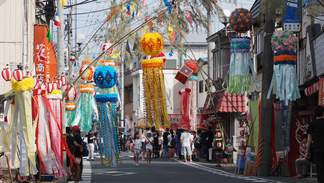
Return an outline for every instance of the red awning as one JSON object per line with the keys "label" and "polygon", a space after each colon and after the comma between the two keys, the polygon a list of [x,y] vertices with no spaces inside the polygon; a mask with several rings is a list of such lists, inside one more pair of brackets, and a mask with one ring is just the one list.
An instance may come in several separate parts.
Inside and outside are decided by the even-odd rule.
{"label": "red awning", "polygon": [[[223,91],[218,91],[214,93],[211,94],[215,105],[216,107],[216,112],[219,113],[227,113],[238,112],[240,113],[245,112],[245,99],[244,95],[240,95],[234,94],[235,95],[228,94],[226,90],[221,90]],[[202,115],[206,115],[213,114],[214,112],[211,100],[210,99],[209,95],[207,95],[204,107],[202,111]],[[235,109],[236,107],[236,111]]]}

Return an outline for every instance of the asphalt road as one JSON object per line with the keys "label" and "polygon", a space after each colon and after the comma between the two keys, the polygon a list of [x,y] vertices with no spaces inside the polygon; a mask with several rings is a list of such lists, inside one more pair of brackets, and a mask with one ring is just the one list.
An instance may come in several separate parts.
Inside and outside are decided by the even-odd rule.
{"label": "asphalt road", "polygon": [[[299,179],[297,180],[290,177],[258,177],[239,175],[234,173],[234,168],[230,167],[226,167],[216,168],[214,164],[199,162],[189,163],[185,163],[181,161],[170,161],[166,159],[152,159],[152,163],[151,166],[147,166],[145,161],[140,161],[138,166],[134,166],[132,154],[128,153],[123,153],[123,164],[119,164],[116,168],[106,166],[101,164],[100,160],[92,161],[86,161],[85,165],[85,170],[83,174],[83,181],[79,182],[108,183],[147,183],[179,183],[202,182],[206,183],[213,182],[239,183],[250,182],[275,182],[300,183],[298,182],[306,183],[308,182],[313,183],[317,182],[315,178]],[[90,165],[91,163],[91,168],[89,171]]]}

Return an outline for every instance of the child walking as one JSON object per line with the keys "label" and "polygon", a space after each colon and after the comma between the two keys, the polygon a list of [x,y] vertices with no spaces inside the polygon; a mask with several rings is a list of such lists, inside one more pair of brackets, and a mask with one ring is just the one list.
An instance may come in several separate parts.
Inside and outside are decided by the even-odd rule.
{"label": "child walking", "polygon": [[147,157],[147,165],[151,165],[151,154],[153,150],[153,146],[152,145],[154,142],[154,140],[152,136],[152,132],[150,131],[148,131],[147,134],[147,136],[145,140],[146,147]]}
{"label": "child walking", "polygon": [[135,134],[134,141],[134,165],[139,166],[138,162],[139,158],[140,151],[142,146],[141,140],[139,138],[139,134]]}

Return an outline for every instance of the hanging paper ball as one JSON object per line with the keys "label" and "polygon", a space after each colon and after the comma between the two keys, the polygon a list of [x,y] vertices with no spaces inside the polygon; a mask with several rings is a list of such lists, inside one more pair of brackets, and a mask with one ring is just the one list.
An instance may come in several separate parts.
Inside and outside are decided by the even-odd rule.
{"label": "hanging paper ball", "polygon": [[220,132],[217,132],[216,135],[217,138],[220,138],[222,136]]}
{"label": "hanging paper ball", "polygon": [[81,73],[88,67],[88,65],[84,65],[80,68],[79,72],[79,76],[80,74],[81,76],[81,79],[86,80],[91,80],[93,77],[94,72],[94,68],[92,67],[91,67],[83,74],[81,75]]}
{"label": "hanging paper ball", "polygon": [[26,76],[31,76],[31,74],[28,70],[26,73]]}
{"label": "hanging paper ball", "polygon": [[[65,99],[68,101],[73,101],[76,97],[76,90],[74,86],[73,86],[71,90],[70,90],[68,94],[67,93]],[[67,86],[65,92],[68,92],[66,91],[70,88],[68,87]]]}
{"label": "hanging paper ball", "polygon": [[[112,45],[112,43],[105,43],[104,45],[103,43],[102,52],[104,52],[109,49]],[[110,51],[105,54],[109,55],[112,54],[113,50],[112,48]]]}
{"label": "hanging paper ball", "polygon": [[6,68],[2,70],[2,76],[5,81],[10,81],[12,77],[12,73],[11,73],[10,69]]}
{"label": "hanging paper ball", "polygon": [[142,50],[146,55],[151,56],[157,56],[163,49],[164,45],[164,41],[162,36],[158,33],[145,33],[142,37],[140,41],[140,46]]}
{"label": "hanging paper ball", "polygon": [[47,92],[50,93],[54,90],[54,85],[52,83],[48,83],[47,86]]}
{"label": "hanging paper ball", "polygon": [[58,89],[58,85],[57,82],[53,82],[55,83],[52,83],[53,87],[53,90],[57,90]]}
{"label": "hanging paper ball", "polygon": [[95,71],[94,76],[94,80],[96,84],[99,88],[110,88],[114,86],[117,82],[117,78],[118,76],[116,70],[111,66],[99,66]]}
{"label": "hanging paper ball", "polygon": [[231,14],[229,18],[229,23],[232,28],[235,32],[242,33],[246,32],[251,29],[251,28],[253,24],[253,18],[251,14],[247,9],[243,8],[238,8],[240,9],[235,9]]}
{"label": "hanging paper ball", "polygon": [[82,65],[89,65],[93,62],[89,59],[85,59],[82,61]]}
{"label": "hanging paper ball", "polygon": [[215,129],[219,129],[219,124],[217,123],[215,123]]}
{"label": "hanging paper ball", "polygon": [[65,76],[61,76],[60,81],[61,79],[63,87],[65,84],[66,86],[67,80],[67,78]]}
{"label": "hanging paper ball", "polygon": [[292,32],[287,31],[280,31],[282,30],[274,32],[271,40],[272,46],[273,51],[282,52],[292,52],[296,50],[297,39]]}
{"label": "hanging paper ball", "polygon": [[243,127],[244,123],[244,121],[239,121],[239,126],[242,127]]}
{"label": "hanging paper ball", "polygon": [[217,142],[217,147],[220,148],[222,147],[222,142]]}
{"label": "hanging paper ball", "polygon": [[240,136],[244,136],[245,132],[246,131],[242,130],[240,132]]}
{"label": "hanging paper ball", "polygon": [[34,81],[34,88],[38,85],[39,81],[38,81],[37,77],[33,77]]}
{"label": "hanging paper ball", "polygon": [[150,59],[162,59],[163,60],[163,64],[165,64],[166,60],[166,57],[164,53],[162,51],[161,53],[155,56],[151,56]]}
{"label": "hanging paper ball", "polygon": [[195,72],[198,70],[198,66],[197,65],[194,61],[191,60],[187,62],[186,65],[187,66]]}
{"label": "hanging paper ball", "polygon": [[22,70],[18,69],[16,69],[13,73],[13,78],[14,76],[15,80],[20,81],[23,79],[23,74]]}

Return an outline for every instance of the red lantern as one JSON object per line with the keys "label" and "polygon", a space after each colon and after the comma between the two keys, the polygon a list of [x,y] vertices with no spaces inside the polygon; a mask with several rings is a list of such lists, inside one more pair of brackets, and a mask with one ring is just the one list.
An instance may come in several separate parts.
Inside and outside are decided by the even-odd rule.
{"label": "red lantern", "polygon": [[57,82],[54,82],[53,84],[52,82],[53,90],[57,90],[58,89],[58,85]]}
{"label": "red lantern", "polygon": [[220,138],[221,137],[221,133],[219,132],[217,132],[216,135],[217,138]]}
{"label": "red lantern", "polygon": [[6,68],[2,70],[2,76],[5,81],[10,81],[12,77],[12,73],[11,73],[10,69]]}
{"label": "red lantern", "polygon": [[217,147],[220,148],[222,147],[222,143],[221,142],[217,142]]}
{"label": "red lantern", "polygon": [[239,121],[240,128],[241,127],[243,127],[244,123],[244,121]]}
{"label": "red lantern", "polygon": [[13,78],[14,76],[15,80],[20,81],[23,79],[23,74],[22,70],[16,69],[13,73]]}
{"label": "red lantern", "polygon": [[[110,43],[105,43],[102,48],[103,53],[104,52],[112,46],[112,44]],[[113,49],[110,50],[110,51],[105,54],[110,55],[113,51]]]}
{"label": "red lantern", "polygon": [[57,88],[60,89],[62,88],[63,84],[61,80],[57,80]]}
{"label": "red lantern", "polygon": [[98,92],[93,92],[93,96],[95,97],[97,93]]}
{"label": "red lantern", "polygon": [[166,58],[165,54],[162,52],[156,56],[151,56],[151,59],[162,59],[165,65]]}
{"label": "red lantern", "polygon": [[245,131],[243,130],[241,130],[240,133],[241,136],[244,136]]}
{"label": "red lantern", "polygon": [[62,85],[66,85],[67,81],[67,78],[64,76],[63,76],[59,79],[62,81]]}
{"label": "red lantern", "polygon": [[215,128],[218,129],[219,129],[219,124],[217,123],[215,123]]}
{"label": "red lantern", "polygon": [[28,70],[26,73],[26,76],[31,76],[31,74]]}
{"label": "red lantern", "polygon": [[35,77],[33,77],[34,83],[34,89],[36,87],[38,83],[38,79]]}
{"label": "red lantern", "polygon": [[[73,101],[76,97],[76,91],[75,87],[71,87],[73,88],[68,92],[70,93],[66,94],[66,98],[64,98],[68,101]],[[69,88],[70,87],[66,87],[65,93],[66,92],[67,92]]]}
{"label": "red lantern", "polygon": [[47,92],[50,93],[53,91],[54,87],[52,83],[48,83],[47,86]]}
{"label": "red lantern", "polygon": [[244,147],[245,146],[245,142],[243,141],[241,141],[240,145]]}

